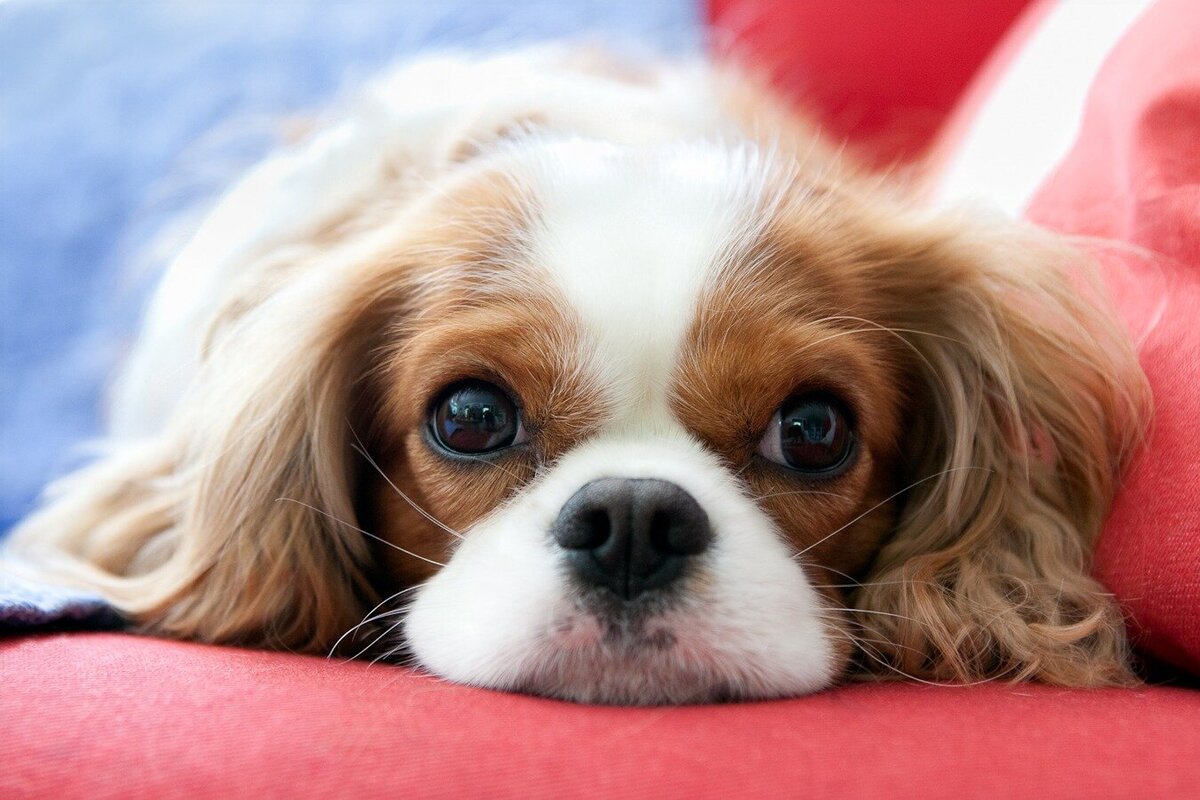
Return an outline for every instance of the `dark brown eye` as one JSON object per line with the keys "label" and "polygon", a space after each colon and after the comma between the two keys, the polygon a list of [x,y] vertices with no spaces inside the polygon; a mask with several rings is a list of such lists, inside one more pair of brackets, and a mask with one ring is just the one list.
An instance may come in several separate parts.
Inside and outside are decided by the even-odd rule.
{"label": "dark brown eye", "polygon": [[443,448],[458,453],[486,453],[516,444],[523,433],[516,405],[502,389],[485,381],[470,380],[454,384],[443,391],[433,407],[430,422],[434,437]]}
{"label": "dark brown eye", "polygon": [[848,463],[854,439],[845,407],[835,398],[821,394],[808,394],[789,399],[776,412],[759,445],[759,454],[776,463],[815,477],[829,477],[839,474]]}

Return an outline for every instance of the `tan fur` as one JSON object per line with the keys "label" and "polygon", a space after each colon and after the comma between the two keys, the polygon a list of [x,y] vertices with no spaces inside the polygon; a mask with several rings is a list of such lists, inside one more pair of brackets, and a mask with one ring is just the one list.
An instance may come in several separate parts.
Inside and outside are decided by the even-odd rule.
{"label": "tan fur", "polygon": [[1142,437],[1149,415],[1147,387],[1128,341],[1105,312],[1087,260],[1042,232],[1008,226],[989,231],[968,225],[938,223],[902,233],[903,248],[883,254],[884,259],[920,265],[896,276],[880,296],[904,299],[885,312],[889,325],[923,332],[908,335],[922,380],[915,388],[904,480],[918,483],[905,499],[897,527],[854,599],[879,660],[909,675],[966,682],[999,676],[1076,686],[1118,684],[1131,680],[1123,622],[1115,602],[1089,574],[1091,550],[1115,490],[1120,469]]}
{"label": "tan fur", "polygon": [[[990,226],[977,220],[922,218],[880,197],[864,205],[857,196],[839,215],[843,248],[856,251],[855,264],[838,274],[873,284],[871,309],[863,315],[897,332],[907,346],[914,381],[909,383],[900,484],[911,487],[901,499],[897,525],[853,599],[866,642],[866,667],[888,677],[917,677],[968,682],[999,677],[1073,685],[1121,684],[1131,680],[1123,622],[1115,602],[1089,574],[1089,555],[1114,492],[1119,471],[1143,436],[1150,409],[1145,381],[1128,341],[1107,312],[1090,260],[1042,231],[1007,223]],[[785,215],[793,224],[804,215]]]}

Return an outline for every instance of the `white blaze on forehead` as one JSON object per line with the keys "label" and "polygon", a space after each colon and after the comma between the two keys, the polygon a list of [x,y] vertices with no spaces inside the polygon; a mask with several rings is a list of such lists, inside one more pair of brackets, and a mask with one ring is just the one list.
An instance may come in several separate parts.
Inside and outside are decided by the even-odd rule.
{"label": "white blaze on forehead", "polygon": [[552,276],[584,326],[586,367],[596,372],[617,416],[613,424],[630,433],[663,432],[675,428],[666,399],[679,348],[694,318],[702,288],[734,244],[750,235],[763,184],[761,163],[754,151],[704,146],[632,149],[579,140],[544,146],[534,189],[540,217],[532,238],[534,262]]}

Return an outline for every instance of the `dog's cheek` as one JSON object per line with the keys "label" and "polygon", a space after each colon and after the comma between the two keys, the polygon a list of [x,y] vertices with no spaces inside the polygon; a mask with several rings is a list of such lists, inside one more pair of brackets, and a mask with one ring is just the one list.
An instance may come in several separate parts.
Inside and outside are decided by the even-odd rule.
{"label": "dog's cheek", "polygon": [[432,672],[458,682],[500,689],[516,689],[531,668],[538,664],[545,635],[566,608],[560,569],[539,532],[548,523],[522,510],[498,514],[467,533],[451,560],[414,593],[411,609],[404,623],[404,634],[418,662]]}
{"label": "dog's cheek", "polygon": [[408,437],[399,453],[394,451],[377,463],[378,469],[368,466],[364,521],[370,521],[374,527],[365,527],[387,543],[379,543],[380,554],[394,583],[401,586],[413,586],[428,579],[449,561],[469,530],[490,514],[515,492],[532,471],[532,464],[519,457],[506,458],[502,465],[475,463],[456,464],[432,452],[420,434],[415,433]]}
{"label": "dog's cheek", "polygon": [[801,563],[831,569],[829,574],[822,572],[814,583],[845,583],[861,573],[872,561],[894,524],[895,504],[888,499],[894,488],[884,469],[879,469],[865,453],[854,471],[831,483],[808,486],[799,485],[794,479],[779,476],[777,469],[748,469],[743,476],[758,499],[758,506],[771,520],[800,556]]}
{"label": "dog's cheek", "polygon": [[363,516],[364,529],[381,537],[376,548],[391,586],[396,587],[414,586],[432,577],[450,557],[455,539],[448,533],[424,517],[415,506],[424,500],[419,494],[406,492],[408,499],[402,498],[387,480],[378,476],[371,484]]}

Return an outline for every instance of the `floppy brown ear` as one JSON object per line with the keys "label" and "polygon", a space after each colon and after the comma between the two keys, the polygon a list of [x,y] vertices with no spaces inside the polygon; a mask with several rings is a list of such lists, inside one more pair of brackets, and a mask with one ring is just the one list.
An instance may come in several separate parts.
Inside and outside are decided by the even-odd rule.
{"label": "floppy brown ear", "polygon": [[350,267],[308,270],[258,304],[236,309],[215,334],[199,376],[165,433],[139,445],[119,447],[112,455],[62,483],[51,502],[14,532],[14,547],[44,569],[99,590],[146,631],[184,638],[311,651],[323,649],[361,618],[363,603],[372,597],[366,573],[370,552],[368,538],[358,531],[352,495],[352,403],[375,335],[395,311],[387,300],[395,285],[358,280]]}
{"label": "floppy brown ear", "polygon": [[1132,680],[1121,615],[1113,600],[1089,574],[1090,551],[1114,494],[1118,472],[1142,436],[1148,416],[1148,389],[1129,342],[1102,306],[1088,260],[1042,232],[1006,226],[991,233],[951,226],[910,238],[880,281],[886,284],[888,325],[904,333],[917,379],[911,391],[901,486],[910,487],[903,497],[898,526],[853,599],[864,631],[865,667],[884,676],[970,681],[993,678],[1030,679],[1065,685],[1103,685]]}

